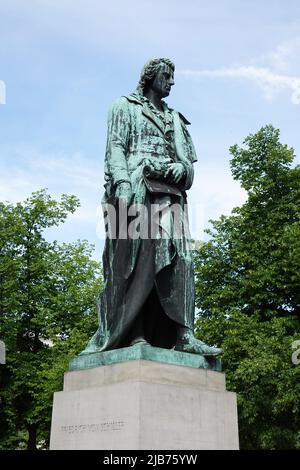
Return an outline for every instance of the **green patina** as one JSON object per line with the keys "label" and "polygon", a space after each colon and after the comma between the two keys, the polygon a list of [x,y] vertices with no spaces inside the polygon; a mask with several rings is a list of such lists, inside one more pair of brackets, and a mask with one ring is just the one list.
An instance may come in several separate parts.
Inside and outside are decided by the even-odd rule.
{"label": "green patina", "polygon": [[[130,95],[121,97],[113,105],[108,116],[108,129],[105,159],[105,193],[102,201],[104,210],[110,215],[106,219],[109,230],[105,245],[103,257],[104,289],[98,299],[99,328],[85,349],[72,363],[84,368],[95,363],[100,365],[106,357],[116,363],[139,358],[140,350],[151,360],[160,360],[171,363],[186,362],[193,367],[209,367],[223,351],[213,346],[209,346],[194,337],[195,298],[194,271],[186,207],[187,201],[186,191],[192,186],[194,175],[194,164],[197,160],[193,143],[187,128],[189,122],[182,115],[168,106],[162,98],[168,96],[174,81],[174,65],[169,59],[154,59],[145,64],[137,90]],[[140,237],[132,236],[130,230],[136,219],[130,211],[138,206],[143,207],[142,213],[134,212],[139,221]],[[153,347],[127,348],[142,340]],[[158,212],[159,218],[156,226],[157,232],[153,234],[153,220]],[[127,233],[124,239],[124,225]]]}
{"label": "green patina", "polygon": [[133,346],[102,352],[96,352],[79,356],[70,361],[69,370],[71,371],[107,365],[136,360],[143,360],[154,361],[169,364],[197,368],[202,368],[221,372],[221,360],[217,358],[211,358],[200,355],[155,347],[145,344],[137,344]]}

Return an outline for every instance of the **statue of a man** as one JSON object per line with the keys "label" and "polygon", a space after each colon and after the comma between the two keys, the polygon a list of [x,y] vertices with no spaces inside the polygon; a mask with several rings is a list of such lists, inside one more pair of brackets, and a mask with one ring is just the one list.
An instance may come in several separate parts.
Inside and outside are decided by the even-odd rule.
{"label": "statue of a man", "polygon": [[[168,59],[161,58],[148,61],[143,68],[137,90],[129,96],[123,96],[114,103],[109,113],[107,145],[105,163],[105,190],[103,205],[107,215],[111,206],[116,212],[117,228],[106,239],[103,257],[104,289],[98,300],[99,328],[82,354],[119,348],[145,342],[154,346],[211,356],[221,354],[222,350],[208,345],[196,339],[193,334],[195,305],[194,298],[194,270],[186,214],[186,192],[192,185],[194,172],[193,163],[197,160],[193,144],[186,126],[190,124],[185,117],[167,106],[163,99],[168,96],[174,83],[174,64]],[[132,215],[138,206],[140,237],[129,235],[128,223],[134,221]],[[175,218],[173,207],[180,209]]]}

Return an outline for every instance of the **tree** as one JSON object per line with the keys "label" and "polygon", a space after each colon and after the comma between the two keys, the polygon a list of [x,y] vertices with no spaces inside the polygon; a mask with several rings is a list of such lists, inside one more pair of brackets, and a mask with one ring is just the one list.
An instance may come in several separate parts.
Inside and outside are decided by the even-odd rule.
{"label": "tree", "polygon": [[25,202],[16,204],[0,203],[0,334],[6,345],[7,351],[7,364],[0,369],[0,400],[1,404],[0,419],[0,448],[22,448],[35,449],[37,445],[48,446],[53,392],[62,388],[63,371],[67,370],[68,361],[83,348],[88,339],[96,328],[95,298],[101,286],[99,263],[91,259],[93,247],[85,241],[77,241],[69,244],[46,241],[43,235],[45,229],[65,221],[69,213],[73,213],[79,205],[78,199],[74,196],[63,195],[60,202],[53,200],[44,189],[33,194]]}
{"label": "tree", "polygon": [[241,446],[245,448],[300,448],[299,422],[300,418],[300,367],[292,363],[293,343],[300,335],[300,168],[291,166],[294,156],[294,150],[279,142],[279,131],[268,125],[255,134],[247,137],[242,148],[236,145],[230,147],[232,175],[248,193],[248,198],[244,205],[233,210],[231,215],[212,222],[209,241],[201,246],[195,255],[196,269],[196,299],[199,315],[197,322],[197,335],[208,342],[215,343],[222,346],[225,352],[223,362],[229,388],[238,392],[239,421]]}

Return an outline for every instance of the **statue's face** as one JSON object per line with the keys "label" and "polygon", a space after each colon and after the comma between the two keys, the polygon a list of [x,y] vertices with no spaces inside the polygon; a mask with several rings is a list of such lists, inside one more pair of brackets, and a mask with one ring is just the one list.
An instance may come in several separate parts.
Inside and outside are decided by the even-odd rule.
{"label": "statue's face", "polygon": [[162,63],[160,66],[158,71],[152,83],[152,88],[155,93],[161,98],[163,98],[169,95],[171,88],[174,84],[174,74],[172,69],[166,64]]}

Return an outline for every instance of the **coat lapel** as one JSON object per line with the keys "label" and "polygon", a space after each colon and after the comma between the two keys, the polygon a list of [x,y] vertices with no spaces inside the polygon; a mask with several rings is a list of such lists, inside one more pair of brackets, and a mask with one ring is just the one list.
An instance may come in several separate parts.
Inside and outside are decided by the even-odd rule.
{"label": "coat lapel", "polygon": [[163,135],[165,134],[165,130],[163,124],[159,118],[153,113],[147,104],[147,102],[143,101],[135,94],[130,94],[132,95],[126,96],[126,97],[128,101],[136,103],[142,105],[142,114],[152,122],[160,131]]}
{"label": "coat lapel", "polygon": [[160,120],[160,119],[156,117],[154,113],[149,108],[145,102],[143,105],[142,114],[146,117],[153,122],[163,135],[164,135],[165,132],[163,124]]}

